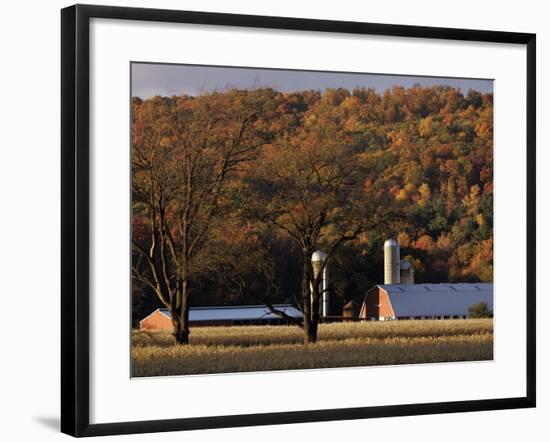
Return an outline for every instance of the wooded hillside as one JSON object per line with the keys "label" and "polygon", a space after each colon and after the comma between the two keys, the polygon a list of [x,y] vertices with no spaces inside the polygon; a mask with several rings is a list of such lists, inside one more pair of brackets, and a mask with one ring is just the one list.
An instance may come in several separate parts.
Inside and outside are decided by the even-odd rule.
{"label": "wooded hillside", "polygon": [[155,97],[147,100],[132,98],[133,238],[133,296],[134,320],[139,319],[164,302],[158,297],[188,291],[190,305],[253,304],[264,302],[294,302],[303,296],[306,267],[304,258],[316,247],[329,252],[336,310],[351,299],[361,300],[368,288],[383,281],[383,241],[391,236],[398,240],[402,254],[414,264],[416,282],[493,281],[493,96],[470,91],[465,95],[452,87],[414,87],[406,89],[397,87],[380,94],[372,89],[309,91],[282,93],[271,89],[235,90],[192,96]]}

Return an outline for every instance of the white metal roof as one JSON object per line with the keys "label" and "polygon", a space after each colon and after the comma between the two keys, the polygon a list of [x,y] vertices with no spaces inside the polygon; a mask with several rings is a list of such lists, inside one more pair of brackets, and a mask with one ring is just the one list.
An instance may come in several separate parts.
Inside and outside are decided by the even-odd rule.
{"label": "white metal roof", "polygon": [[468,308],[474,304],[485,302],[491,311],[493,307],[493,283],[458,283],[456,284],[443,284],[377,285],[387,292],[396,317],[421,316],[433,316],[468,315]]}
{"label": "white metal roof", "polygon": [[[189,313],[189,322],[200,321],[221,321],[225,320],[242,321],[250,320],[250,321],[270,319],[279,319],[281,317],[273,313],[264,305],[255,305],[251,306],[225,306],[203,307],[191,307]],[[290,304],[276,304],[274,307],[292,317],[299,318],[302,316],[301,312]],[[167,317],[171,317],[169,310],[164,307],[158,310]]]}

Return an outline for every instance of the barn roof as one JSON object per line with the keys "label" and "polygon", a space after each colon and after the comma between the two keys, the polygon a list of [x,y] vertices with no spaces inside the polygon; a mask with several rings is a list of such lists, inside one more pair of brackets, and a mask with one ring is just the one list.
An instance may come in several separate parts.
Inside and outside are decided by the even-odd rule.
{"label": "barn roof", "polygon": [[[251,321],[271,319],[280,319],[281,317],[271,312],[267,306],[263,305],[250,305],[246,306],[223,306],[201,307],[191,307],[189,313],[189,318],[190,322],[197,321],[222,321],[226,320],[231,321]],[[299,318],[302,316],[301,312],[290,304],[275,304],[274,307],[292,317]],[[171,317],[169,310],[165,307],[158,310],[167,317]]]}
{"label": "barn roof", "polygon": [[468,309],[471,305],[483,302],[487,303],[489,309],[493,310],[493,283],[458,283],[456,284],[413,284],[377,285],[388,293],[395,316],[433,316],[468,315]]}

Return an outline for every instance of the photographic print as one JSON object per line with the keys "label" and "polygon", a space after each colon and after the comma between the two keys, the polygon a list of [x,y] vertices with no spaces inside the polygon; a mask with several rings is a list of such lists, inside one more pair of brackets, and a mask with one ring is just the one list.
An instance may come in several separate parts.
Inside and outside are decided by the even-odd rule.
{"label": "photographic print", "polygon": [[430,77],[384,73],[355,73],[132,62],[131,71],[132,293],[131,376],[142,377],[493,360],[493,80],[487,79]]}

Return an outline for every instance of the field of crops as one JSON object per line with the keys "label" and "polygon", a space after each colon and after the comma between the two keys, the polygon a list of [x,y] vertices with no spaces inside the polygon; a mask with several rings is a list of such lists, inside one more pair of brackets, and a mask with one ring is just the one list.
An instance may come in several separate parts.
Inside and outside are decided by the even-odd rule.
{"label": "field of crops", "polygon": [[303,346],[301,330],[294,326],[248,326],[192,328],[190,346],[175,346],[170,332],[150,332],[132,331],[132,374],[137,377],[167,375],[175,375],[299,369],[441,362],[491,360],[493,356],[493,328],[492,319],[470,319],[466,320],[431,320],[324,324],[320,326],[318,344]]}

